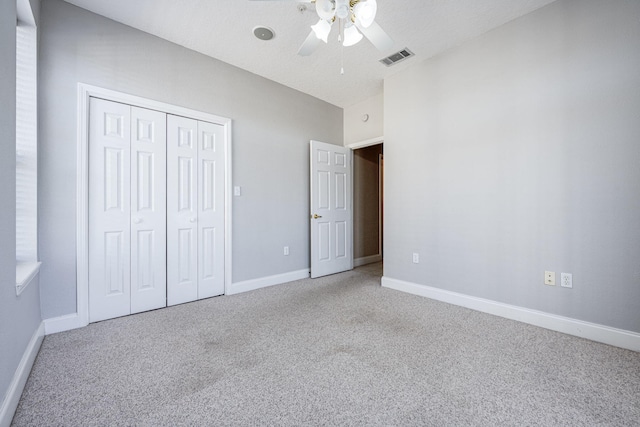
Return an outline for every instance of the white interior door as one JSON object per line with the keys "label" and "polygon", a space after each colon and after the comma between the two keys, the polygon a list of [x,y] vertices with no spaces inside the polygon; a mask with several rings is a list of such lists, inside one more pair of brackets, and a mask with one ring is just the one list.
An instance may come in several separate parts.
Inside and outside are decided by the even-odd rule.
{"label": "white interior door", "polygon": [[352,200],[352,151],[347,148],[311,140],[310,147],[310,174],[311,194],[310,199],[311,227],[311,277],[314,278],[349,270],[353,268],[353,223]]}
{"label": "white interior door", "polygon": [[131,285],[131,313],[136,313],[166,306],[166,114],[156,111],[131,106]]}
{"label": "white interior door", "polygon": [[168,306],[224,294],[224,168],[225,151],[223,126],[182,117],[169,115],[167,121],[168,136],[167,203],[168,245],[167,250]]}
{"label": "white interior door", "polygon": [[89,240],[89,321],[93,322],[130,314],[130,137],[130,106],[113,102],[91,98],[90,104],[89,153]]}
{"label": "white interior door", "polygon": [[89,285],[90,321],[94,322],[166,306],[166,114],[100,99],[90,98],[89,191]]}
{"label": "white interior door", "polygon": [[167,262],[167,305],[173,305],[196,300],[198,296],[198,205],[197,182],[198,150],[198,121],[174,115],[168,115],[167,120]]}
{"label": "white interior door", "polygon": [[[84,301],[86,320],[93,322],[223,294],[225,289],[226,228],[227,168],[229,144],[228,120],[210,116],[214,123],[167,114],[152,101],[147,109],[97,98],[92,95],[86,97],[88,108],[83,109],[83,123],[87,124],[86,139],[82,138],[88,154],[81,168],[89,173],[81,178],[87,183],[87,191],[78,195],[83,201],[78,211],[79,222],[88,226],[78,226],[78,250],[87,256],[78,257],[79,306]],[[81,296],[82,282],[86,288]]]}
{"label": "white interior door", "polygon": [[199,121],[197,125],[198,129],[198,206],[198,290],[197,295],[198,299],[220,295],[224,294],[224,150],[224,128],[220,125]]}

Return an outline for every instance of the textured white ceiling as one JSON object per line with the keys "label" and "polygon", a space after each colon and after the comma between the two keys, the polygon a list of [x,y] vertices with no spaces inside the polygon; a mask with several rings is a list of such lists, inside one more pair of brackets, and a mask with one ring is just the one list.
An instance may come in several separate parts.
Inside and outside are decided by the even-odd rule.
{"label": "textured white ceiling", "polygon": [[[301,13],[295,0],[263,1],[234,0],[67,0],[67,2],[165,39],[319,98],[340,107],[346,107],[381,93],[384,78],[554,1],[548,0],[378,0],[378,14],[376,20],[395,42],[394,47],[387,52],[379,52],[364,38],[359,44],[343,49],[345,75],[340,75],[341,49],[337,39],[337,30],[333,28],[328,44],[323,44],[309,57],[299,57],[296,52],[318,19],[313,5]],[[414,52],[416,56],[391,67],[386,67],[378,60],[405,47]],[[253,36],[252,29],[258,25],[271,27],[277,35],[272,41],[261,41]]]}

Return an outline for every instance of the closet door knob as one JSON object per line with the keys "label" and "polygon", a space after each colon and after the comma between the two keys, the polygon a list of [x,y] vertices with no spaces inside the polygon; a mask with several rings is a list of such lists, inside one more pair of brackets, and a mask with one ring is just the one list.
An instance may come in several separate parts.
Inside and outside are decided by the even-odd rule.
{"label": "closet door knob", "polygon": [[197,221],[196,218],[191,218],[188,220],[192,223],[195,223]]}
{"label": "closet door knob", "polygon": [[138,217],[134,217],[133,220],[134,223],[137,224],[141,223],[143,221],[142,219]]}

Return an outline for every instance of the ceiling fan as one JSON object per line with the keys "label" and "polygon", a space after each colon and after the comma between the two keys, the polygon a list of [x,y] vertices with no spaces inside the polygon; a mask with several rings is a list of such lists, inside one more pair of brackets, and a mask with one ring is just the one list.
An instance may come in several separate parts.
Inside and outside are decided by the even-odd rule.
{"label": "ceiling fan", "polygon": [[391,48],[394,42],[380,26],[374,21],[377,10],[377,0],[295,0],[301,3],[315,3],[315,8],[319,18],[318,22],[311,26],[311,31],[298,51],[298,55],[307,56],[314,52],[319,45],[321,41],[327,43],[333,24],[337,22],[339,34],[337,39],[345,46],[352,46],[359,42],[364,36],[380,51],[385,51]]}

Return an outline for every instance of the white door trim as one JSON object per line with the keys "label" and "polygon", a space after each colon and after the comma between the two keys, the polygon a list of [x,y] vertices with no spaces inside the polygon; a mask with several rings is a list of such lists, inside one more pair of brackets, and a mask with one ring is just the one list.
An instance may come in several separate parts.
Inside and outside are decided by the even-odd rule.
{"label": "white door trim", "polygon": [[377,137],[361,141],[346,145],[346,148],[351,148],[349,149],[354,150],[384,143],[384,136],[381,136]]}
{"label": "white door trim", "polygon": [[382,259],[383,255],[383,224],[384,218],[383,214],[384,200],[384,154],[380,153],[378,160],[378,179],[379,190],[378,197],[379,222],[378,226],[379,230],[379,240],[378,245],[379,249],[378,254]]}
{"label": "white door trim", "polygon": [[76,259],[77,257],[76,272],[77,291],[76,298],[77,308],[76,328],[89,325],[88,276],[88,186],[89,101],[90,97],[94,97],[196,119],[222,125],[224,129],[225,167],[225,223],[224,227],[225,239],[224,249],[225,257],[225,294],[230,292],[232,280],[232,252],[231,247],[232,215],[232,161],[231,156],[232,126],[232,120],[227,118],[136,96],[90,85],[78,83],[77,136],[77,195]]}

